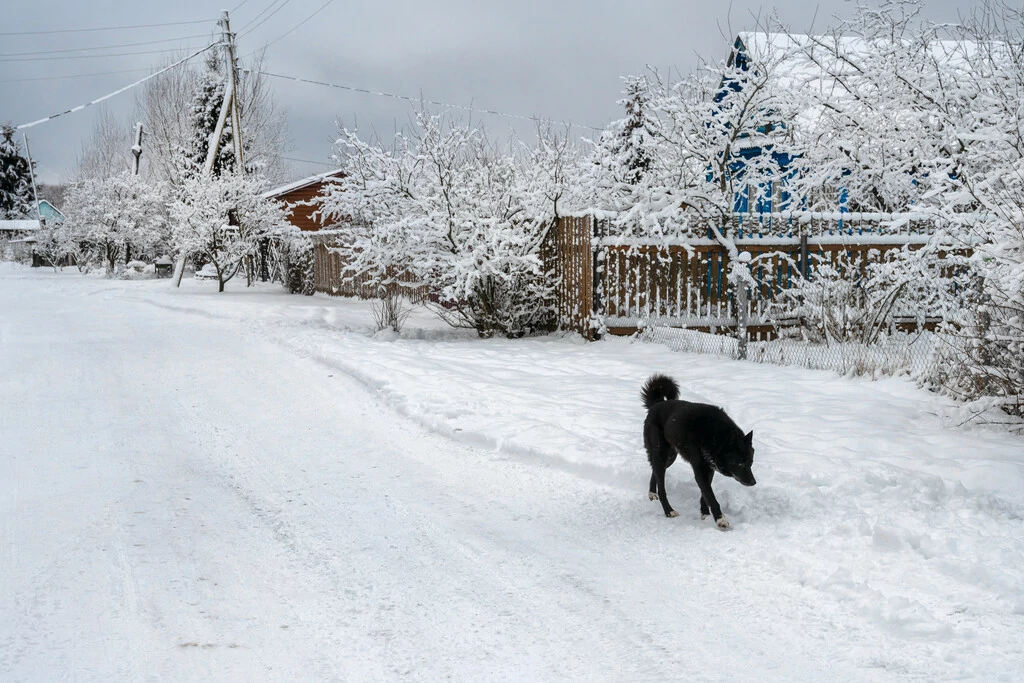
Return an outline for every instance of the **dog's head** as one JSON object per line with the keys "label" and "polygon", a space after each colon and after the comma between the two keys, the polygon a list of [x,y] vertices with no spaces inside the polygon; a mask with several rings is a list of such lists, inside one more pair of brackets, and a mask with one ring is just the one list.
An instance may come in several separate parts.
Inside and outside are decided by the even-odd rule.
{"label": "dog's head", "polygon": [[739,436],[731,443],[729,448],[725,451],[719,459],[719,471],[724,475],[729,476],[745,486],[754,486],[756,481],[751,469],[754,451],[752,440],[754,435],[752,431],[745,435]]}

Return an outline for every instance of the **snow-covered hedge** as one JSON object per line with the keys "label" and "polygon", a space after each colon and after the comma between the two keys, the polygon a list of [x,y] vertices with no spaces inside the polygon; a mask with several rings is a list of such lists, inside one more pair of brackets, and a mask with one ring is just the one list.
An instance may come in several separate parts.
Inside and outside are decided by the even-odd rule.
{"label": "snow-covered hedge", "polygon": [[515,157],[498,151],[480,130],[441,117],[420,113],[411,132],[398,134],[391,147],[364,142],[355,132],[343,128],[337,144],[337,155],[344,160],[345,175],[335,181],[322,200],[321,212],[329,218],[346,222],[345,239],[332,249],[342,256],[345,277],[368,279],[372,286],[418,288],[426,287],[432,294],[427,303],[451,325],[475,329],[482,336],[502,335],[516,337],[549,328],[553,318],[553,284],[538,255],[551,221],[533,202],[543,202],[543,192],[533,192],[533,177]]}
{"label": "snow-covered hedge", "polygon": [[312,295],[315,291],[314,268],[314,247],[311,238],[297,228],[286,228],[279,231],[273,242],[276,255],[280,279],[289,292],[296,294]]}

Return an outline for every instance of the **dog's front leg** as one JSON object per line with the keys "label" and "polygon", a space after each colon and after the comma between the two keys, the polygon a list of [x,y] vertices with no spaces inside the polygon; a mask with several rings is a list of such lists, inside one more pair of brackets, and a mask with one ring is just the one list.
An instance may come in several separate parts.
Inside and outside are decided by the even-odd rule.
{"label": "dog's front leg", "polygon": [[728,521],[724,518],[719,504],[715,496],[711,487],[711,479],[714,473],[705,465],[702,463],[693,465],[695,479],[702,495],[702,514],[705,505],[709,508],[719,528],[725,529],[729,527]]}
{"label": "dog's front leg", "polygon": [[[700,509],[701,519],[704,520],[710,513],[709,507],[702,493],[700,500]],[[707,472],[709,487],[713,479],[714,471],[712,470],[708,470]]]}

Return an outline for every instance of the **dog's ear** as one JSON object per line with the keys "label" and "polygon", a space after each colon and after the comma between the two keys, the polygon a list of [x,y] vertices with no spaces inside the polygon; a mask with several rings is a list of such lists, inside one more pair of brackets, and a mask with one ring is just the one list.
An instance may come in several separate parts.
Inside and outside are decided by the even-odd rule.
{"label": "dog's ear", "polygon": [[753,431],[751,430],[750,432],[745,435],[745,440],[748,445],[752,445]]}

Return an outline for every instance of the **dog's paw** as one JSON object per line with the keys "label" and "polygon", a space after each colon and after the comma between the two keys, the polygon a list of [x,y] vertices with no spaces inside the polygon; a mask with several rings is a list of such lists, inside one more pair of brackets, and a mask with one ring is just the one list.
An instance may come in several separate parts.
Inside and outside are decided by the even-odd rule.
{"label": "dog's paw", "polygon": [[716,520],[717,526],[721,529],[726,529],[730,528],[729,522],[723,517]]}
{"label": "dog's paw", "polygon": [[700,517],[702,521],[708,519],[706,518],[710,515],[707,513],[701,513]]}
{"label": "dog's paw", "polygon": [[659,500],[659,497],[657,493],[653,492],[649,492],[649,500],[651,501],[655,501]]}
{"label": "dog's paw", "polygon": [[671,511],[667,513],[666,512],[666,516],[670,518],[676,517],[680,516],[678,512],[674,510]]}

